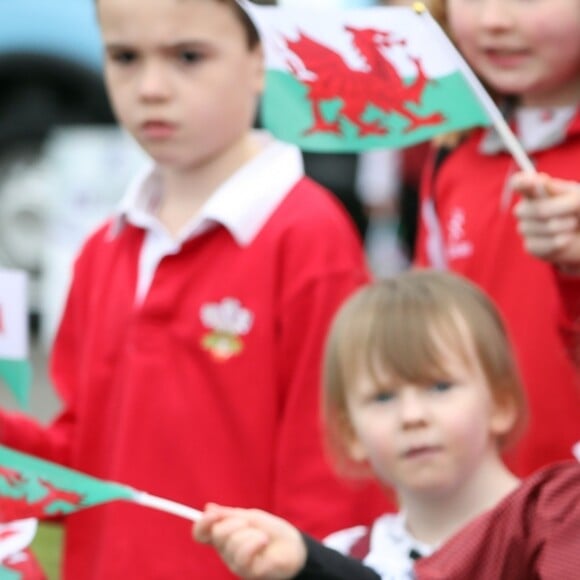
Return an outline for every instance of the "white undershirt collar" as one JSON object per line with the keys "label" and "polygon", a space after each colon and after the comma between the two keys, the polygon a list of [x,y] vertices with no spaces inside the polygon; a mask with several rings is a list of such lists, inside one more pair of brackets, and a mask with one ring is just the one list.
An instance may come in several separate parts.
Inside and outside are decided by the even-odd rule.
{"label": "white undershirt collar", "polygon": [[184,242],[220,224],[227,228],[239,245],[245,246],[250,244],[273,213],[299,179],[303,177],[304,171],[301,153],[296,147],[273,139],[265,132],[256,131],[254,135],[261,145],[261,151],[250,161],[237,171],[216,190],[193,218],[185,226],[176,238],[170,235],[157,218],[156,211],[162,196],[162,180],[158,169],[153,164],[136,178],[121,201],[110,228],[109,235],[114,238],[121,230],[126,222],[145,230],[145,236],[139,259],[136,301],[141,303],[149,289],[160,261],[166,256],[179,253]]}
{"label": "white undershirt collar", "polygon": [[[515,134],[527,153],[532,153],[550,148],[557,145],[565,140],[568,132],[568,128],[577,113],[577,106],[564,106],[560,107],[543,108],[522,107],[515,110],[514,115]],[[480,143],[480,151],[484,154],[493,155],[507,150],[501,137],[494,127],[490,127],[485,133]]]}
{"label": "white undershirt collar", "polygon": [[[261,150],[256,156],[227,179],[211,196],[196,215],[186,225],[174,241],[179,244],[219,223],[228,229],[240,245],[249,245],[291,188],[305,174],[301,154],[296,147],[273,139],[265,132],[255,131],[254,135],[261,145]],[[159,170],[151,165],[133,181],[122,199],[111,226],[111,234],[116,235],[126,222],[147,230],[165,230],[155,215],[162,193],[162,182]]]}

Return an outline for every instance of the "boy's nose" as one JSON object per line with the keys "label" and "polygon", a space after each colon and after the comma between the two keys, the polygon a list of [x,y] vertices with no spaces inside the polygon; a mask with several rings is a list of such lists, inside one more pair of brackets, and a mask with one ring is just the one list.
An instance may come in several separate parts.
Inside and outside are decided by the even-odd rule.
{"label": "boy's nose", "polygon": [[139,80],[139,95],[142,100],[163,100],[169,95],[170,85],[168,77],[160,63],[147,63],[143,68]]}
{"label": "boy's nose", "polygon": [[400,420],[403,428],[412,427],[418,425],[423,424],[427,421],[428,411],[425,398],[425,394],[417,389],[404,389],[400,392],[398,401]]}

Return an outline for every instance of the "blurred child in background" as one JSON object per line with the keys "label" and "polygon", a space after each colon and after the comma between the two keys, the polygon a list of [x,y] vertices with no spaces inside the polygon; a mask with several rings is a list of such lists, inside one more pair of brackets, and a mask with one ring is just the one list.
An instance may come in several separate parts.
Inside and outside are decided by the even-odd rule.
{"label": "blurred child in background", "polygon": [[[434,157],[440,159],[425,176],[422,197],[422,213],[416,261],[417,266],[446,268],[471,280],[484,289],[501,311],[514,345],[530,407],[530,427],[508,462],[518,475],[524,475],[555,460],[571,457],[572,448],[580,439],[580,391],[574,357],[577,351],[580,310],[579,252],[573,241],[580,231],[580,205],[577,182],[580,178],[580,170],[576,160],[580,152],[580,8],[575,0],[539,0],[531,3],[514,0],[433,0],[427,4],[445,26],[465,58],[504,107],[515,132],[540,173],[551,175],[524,176],[493,129],[472,130],[443,156],[441,149]],[[539,199],[540,183],[549,195]],[[426,219],[431,208],[437,220]]]}

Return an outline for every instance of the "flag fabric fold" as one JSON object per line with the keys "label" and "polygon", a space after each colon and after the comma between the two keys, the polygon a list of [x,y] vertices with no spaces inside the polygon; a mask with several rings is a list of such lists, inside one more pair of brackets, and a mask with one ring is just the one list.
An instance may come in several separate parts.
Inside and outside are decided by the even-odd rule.
{"label": "flag fabric fold", "polygon": [[442,31],[428,13],[420,13],[409,7],[381,7],[319,11],[314,8],[262,6],[241,2],[260,31],[266,55],[266,86],[261,109],[263,125],[279,138],[296,144],[304,150],[355,152],[378,148],[400,148],[430,139],[441,133],[490,124],[490,116],[463,73],[464,61],[450,43],[441,42]]}

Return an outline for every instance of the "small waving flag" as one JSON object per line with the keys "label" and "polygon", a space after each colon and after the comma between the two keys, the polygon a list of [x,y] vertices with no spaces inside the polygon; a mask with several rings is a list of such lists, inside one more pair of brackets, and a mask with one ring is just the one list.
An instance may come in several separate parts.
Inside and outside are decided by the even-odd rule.
{"label": "small waving flag", "polygon": [[32,517],[39,518],[66,515],[82,509],[108,502],[119,500],[129,501],[171,513],[195,521],[200,517],[201,513],[194,509],[163,498],[157,497],[121,484],[101,480],[47,461],[0,446],[0,523]]}
{"label": "small waving flag", "polygon": [[21,407],[25,408],[28,404],[30,387],[32,379],[32,370],[28,358],[28,318],[27,295],[27,278],[25,272],[14,270],[0,269],[0,384],[5,383]]}
{"label": "small waving flag", "polygon": [[36,533],[37,519],[26,519],[11,522],[4,524],[0,524],[0,580],[46,580],[46,577],[29,547]]}
{"label": "small waving flag", "polygon": [[262,103],[262,123],[279,139],[293,143],[305,150],[333,152],[355,152],[380,148],[400,148],[428,140],[441,133],[494,124],[510,149],[520,164],[531,165],[507,126],[499,110],[464,60],[423,5],[326,10],[296,6],[262,6],[239,0],[258,28],[266,53],[266,87]]}

